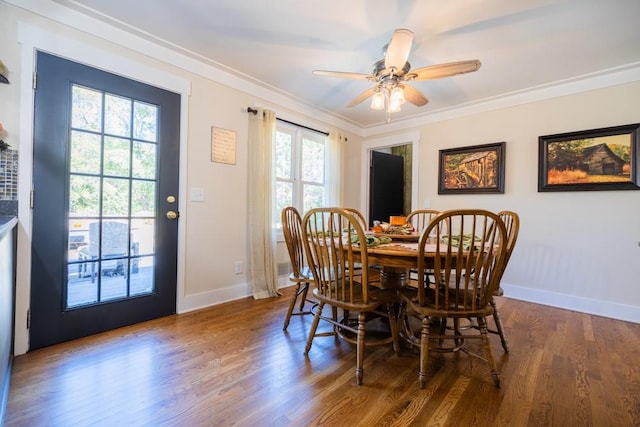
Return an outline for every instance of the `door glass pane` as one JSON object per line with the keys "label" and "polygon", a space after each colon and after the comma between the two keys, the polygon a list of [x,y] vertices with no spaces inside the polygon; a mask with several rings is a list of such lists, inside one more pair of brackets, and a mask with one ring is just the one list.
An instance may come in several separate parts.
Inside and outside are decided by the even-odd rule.
{"label": "door glass pane", "polygon": [[72,127],[78,129],[100,132],[102,129],[102,93],[98,91],[74,85],[72,89],[72,106],[71,110],[72,116]]}
{"label": "door glass pane", "polygon": [[157,106],[137,101],[134,104],[134,129],[133,138],[136,139],[152,142],[157,142],[157,128],[158,122],[157,113],[158,111]]}
{"label": "door glass pane", "polygon": [[100,142],[100,135],[79,131],[71,131],[71,138],[70,161],[70,172],[76,173],[100,174],[101,160],[100,151],[101,147]]}
{"label": "door glass pane", "polygon": [[104,144],[104,175],[128,177],[130,168],[130,152],[129,148],[130,144],[128,139],[109,137],[105,137]]}
{"label": "door glass pane", "polygon": [[130,180],[126,179],[110,178],[104,178],[103,181],[102,197],[103,195],[102,214],[108,216],[126,216],[129,212],[129,186]]}
{"label": "door glass pane", "polygon": [[101,271],[102,283],[100,300],[103,301],[126,298],[127,296],[127,278],[120,270],[126,267],[122,266],[128,261],[126,259],[122,260],[102,261],[101,266]]}
{"label": "door glass pane", "polygon": [[149,255],[155,253],[155,219],[152,218],[131,219],[131,255],[134,256]]}
{"label": "door glass pane", "polygon": [[140,178],[155,179],[156,167],[156,144],[146,143],[134,141],[132,147],[132,176],[136,178]]}
{"label": "door glass pane", "polygon": [[126,98],[105,94],[105,127],[104,132],[108,134],[127,137],[131,135],[131,100]]}
{"label": "door glass pane", "polygon": [[[155,291],[154,265],[155,261],[155,211],[157,180],[157,106],[122,97],[74,86],[73,90],[72,121],[74,127],[84,130],[72,130],[70,142],[69,181],[68,260],[66,299],[66,308],[69,309],[151,293]],[[104,119],[101,110],[103,101],[105,106]]]}
{"label": "door glass pane", "polygon": [[132,180],[132,197],[131,216],[154,216],[155,204],[156,204],[155,193],[156,183],[152,181]]}
{"label": "door glass pane", "polygon": [[154,274],[155,270],[154,266],[155,258],[154,256],[145,256],[147,257],[131,258],[131,282],[130,296],[153,293],[154,291],[153,285],[155,282]]}
{"label": "door glass pane", "polygon": [[70,203],[69,214],[71,217],[76,216],[98,216],[100,211],[100,178],[91,176],[75,175],[70,175]]}

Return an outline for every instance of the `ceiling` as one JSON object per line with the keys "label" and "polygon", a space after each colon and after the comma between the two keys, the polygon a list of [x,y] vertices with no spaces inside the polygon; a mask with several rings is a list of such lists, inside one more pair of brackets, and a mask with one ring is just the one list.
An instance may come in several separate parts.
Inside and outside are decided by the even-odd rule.
{"label": "ceiling", "polygon": [[411,83],[431,101],[426,106],[417,107],[405,102],[401,112],[392,114],[391,119],[396,121],[481,102],[545,86],[604,73],[640,67],[640,1],[636,0],[459,0],[446,2],[441,0],[277,0],[273,1],[203,0],[53,0],[59,3],[95,17],[220,68],[315,107],[361,128],[376,126],[385,122],[385,112],[370,110],[368,100],[352,108],[345,108],[348,103],[372,84],[366,80],[339,79],[312,75],[314,69],[370,73],[375,62],[383,57],[382,50],[397,27],[413,30],[414,39],[409,61],[413,69],[446,62],[479,59],[483,64],[477,72],[441,79]]}

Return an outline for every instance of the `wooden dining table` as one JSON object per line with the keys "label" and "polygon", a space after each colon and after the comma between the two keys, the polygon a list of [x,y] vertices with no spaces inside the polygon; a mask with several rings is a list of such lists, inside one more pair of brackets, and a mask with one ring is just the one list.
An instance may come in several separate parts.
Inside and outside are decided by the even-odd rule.
{"label": "wooden dining table", "polygon": [[[416,269],[418,262],[418,243],[419,235],[414,234],[410,235],[392,236],[385,235],[393,240],[389,243],[384,243],[374,246],[367,247],[368,264],[381,267],[381,283],[383,288],[393,288],[397,289],[406,286],[409,280],[409,276],[411,269]],[[426,243],[424,255],[427,268],[432,267],[434,257],[437,249],[435,243]],[[386,236],[382,234],[379,236]]]}

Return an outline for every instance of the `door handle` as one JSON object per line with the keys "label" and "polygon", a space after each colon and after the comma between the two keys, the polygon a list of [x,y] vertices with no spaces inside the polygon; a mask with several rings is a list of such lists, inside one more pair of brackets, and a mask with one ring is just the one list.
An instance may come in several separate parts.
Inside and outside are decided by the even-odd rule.
{"label": "door handle", "polygon": [[179,217],[179,213],[171,210],[169,211],[167,211],[166,216],[168,219],[173,220],[177,219]]}

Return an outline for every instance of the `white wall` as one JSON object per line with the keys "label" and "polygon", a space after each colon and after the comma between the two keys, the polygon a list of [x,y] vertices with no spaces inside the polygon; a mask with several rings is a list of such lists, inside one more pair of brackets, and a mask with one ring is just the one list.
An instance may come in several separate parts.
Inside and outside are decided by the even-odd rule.
{"label": "white wall", "polygon": [[[420,134],[418,206],[423,207],[428,200],[431,208],[440,210],[465,207],[484,208],[496,211],[507,209],[517,211],[521,218],[520,236],[504,278],[503,287],[507,296],[636,322],[640,322],[640,191],[538,192],[538,136],[640,122],[640,81],[527,104],[423,125],[417,129]],[[437,195],[439,149],[506,141],[506,185],[504,194],[488,195]],[[361,185],[348,188],[348,193],[356,198]],[[388,134],[384,139],[393,139],[394,134]]]}

